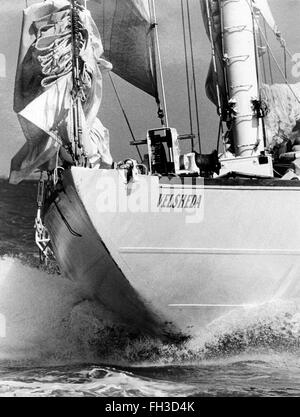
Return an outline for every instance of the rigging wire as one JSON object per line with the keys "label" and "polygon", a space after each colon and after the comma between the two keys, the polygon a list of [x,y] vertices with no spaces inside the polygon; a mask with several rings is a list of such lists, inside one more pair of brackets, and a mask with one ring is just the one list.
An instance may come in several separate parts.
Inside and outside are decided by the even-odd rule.
{"label": "rigging wire", "polygon": [[[104,1],[103,0],[102,7],[102,23],[103,33],[105,33],[105,23],[106,11],[105,6],[106,2]],[[102,39],[103,47],[104,52],[106,49],[106,41],[105,36],[100,36],[104,39]]]}
{"label": "rigging wire", "polygon": [[286,79],[288,79],[287,68],[287,56],[286,49],[284,49],[284,61],[285,75]]}
{"label": "rigging wire", "polygon": [[[117,90],[116,86],[110,73],[109,72],[109,77],[114,91],[116,95],[117,100],[119,104],[124,117],[126,122],[132,138],[134,142],[136,142],[136,138],[135,137],[130,123],[124,108],[121,101],[120,97]],[[142,156],[140,151],[138,145],[136,145],[136,148],[141,161],[142,161]]]}
{"label": "rigging wire", "polygon": [[158,32],[158,26],[156,13],[155,0],[149,0],[149,3],[150,15],[152,15],[153,22],[153,26],[155,37],[156,51],[157,49],[158,66],[160,79],[161,87],[161,91],[162,95],[165,120],[163,124],[163,118],[162,121],[163,125],[169,126],[168,119],[168,112],[167,108],[166,97],[164,81],[161,56],[159,39]]}
{"label": "rigging wire", "polygon": [[191,56],[192,68],[192,73],[194,89],[195,105],[196,114],[197,130],[198,141],[199,149],[200,154],[201,152],[201,142],[200,131],[199,110],[198,101],[197,90],[197,86],[195,72],[195,67],[194,52],[193,45],[192,32],[191,19],[190,12],[190,8],[188,0],[186,0],[187,13],[188,21],[188,26],[190,45]]}
{"label": "rigging wire", "polygon": [[288,79],[287,68],[287,52],[285,42],[283,39],[280,39],[280,42],[283,49],[283,56],[284,68],[285,78]]}
{"label": "rigging wire", "polygon": [[[182,23],[183,31],[184,48],[185,56],[186,77],[187,83],[188,106],[189,112],[190,130],[191,136],[193,136],[193,123],[192,112],[191,103],[190,84],[190,80],[188,62],[187,42],[186,35],[186,27],[184,9],[184,0],[181,0]],[[192,151],[194,150],[194,142],[192,137]]]}
{"label": "rigging wire", "polygon": [[[223,139],[224,137],[224,132],[222,116],[222,105],[220,88],[219,77],[217,68],[216,57],[216,51],[214,43],[213,35],[212,20],[210,7],[209,2],[208,0],[205,0],[206,11],[208,20],[208,24],[209,36],[211,47],[211,51],[213,66],[214,73],[216,78],[216,85],[215,85],[217,97],[217,103],[218,105],[217,110],[220,120],[218,139],[217,147],[219,147],[220,138],[221,134]],[[224,141],[223,140],[224,150],[226,152]],[[201,5],[201,0],[200,1],[200,7]]]}
{"label": "rigging wire", "polygon": [[[268,48],[267,47],[268,64],[269,68],[270,80],[271,84],[275,84],[274,83],[272,68],[270,52],[270,49]],[[263,19],[264,29],[264,37],[266,41],[266,45],[268,42],[268,37],[266,23],[265,19]]]}
{"label": "rigging wire", "polygon": [[[253,4],[251,4],[250,7],[252,16],[253,32],[253,37],[255,49],[255,53],[256,73],[258,90],[258,94],[260,103],[262,102],[262,83],[260,70],[259,51],[258,47],[257,30],[258,26],[257,24],[258,18],[256,22],[255,15]],[[258,124],[257,131],[257,146],[259,146],[260,140],[259,136],[260,134],[260,119],[261,121],[262,132],[263,134],[264,148],[266,148],[267,144],[266,130],[264,117],[260,118],[259,113],[259,111],[257,111],[257,120]],[[254,152],[255,148],[253,148]]]}
{"label": "rigging wire", "polygon": [[262,38],[260,31],[259,32],[259,39],[260,45],[262,49],[262,53],[261,57],[263,73],[264,83],[268,83],[267,82],[266,65],[264,57],[264,53],[263,48],[264,48]]}
{"label": "rigging wire", "polygon": [[221,118],[220,117],[218,130],[217,143],[217,152],[219,153],[220,144],[220,140],[223,135],[223,123]]}
{"label": "rigging wire", "polygon": [[[273,59],[283,79],[292,93],[298,103],[300,104],[300,100],[293,89],[288,81],[287,77],[285,75],[273,52],[268,41],[264,35],[264,34],[259,24],[259,22],[257,22],[258,27],[263,37],[270,54],[270,55]],[[256,21],[258,20],[255,17]]]}
{"label": "rigging wire", "polygon": [[[222,49],[221,47],[222,53],[222,57],[217,49],[218,56],[221,62],[224,61],[225,56],[224,39],[225,28],[224,23],[224,17],[223,10],[224,4],[220,2],[222,0],[218,0],[218,4],[220,13],[221,33],[221,43]],[[223,73],[225,89],[227,104],[228,107],[229,97],[229,85],[227,73],[225,64],[224,66],[223,64]]]}

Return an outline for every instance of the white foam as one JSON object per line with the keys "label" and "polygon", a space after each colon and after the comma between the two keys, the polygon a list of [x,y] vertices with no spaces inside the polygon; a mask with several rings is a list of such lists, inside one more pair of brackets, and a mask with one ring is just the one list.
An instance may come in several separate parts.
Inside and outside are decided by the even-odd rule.
{"label": "white foam", "polygon": [[[203,360],[212,353],[217,355],[232,354],[247,352],[247,347],[259,349],[260,340],[263,348],[267,345],[269,336],[271,347],[282,340],[284,347],[295,347],[300,339],[300,319],[299,300],[285,302],[277,300],[263,306],[233,311],[214,322],[206,329],[205,333],[181,346],[166,345],[156,340],[136,340],[126,339],[126,335],[119,334],[116,319],[109,311],[95,301],[87,299],[80,288],[72,281],[61,276],[50,274],[24,264],[19,259],[6,257],[0,259],[0,360],[5,362],[9,361],[29,365],[35,364],[51,365],[81,362],[98,362],[131,364],[144,362],[162,364],[178,363]],[[238,334],[237,344],[242,340],[241,352],[233,343]],[[122,345],[121,336],[125,336],[125,344]],[[225,345],[226,352],[222,352]]]}
{"label": "white foam", "polygon": [[99,332],[103,326],[103,311],[97,303],[86,300],[75,283],[59,275],[52,275],[24,264],[18,259],[6,257],[0,259],[0,313],[5,322],[5,337],[0,337],[0,360],[39,361],[52,361],[67,362],[79,360],[83,362],[93,360],[96,353],[96,341],[99,337]]}
{"label": "white foam", "polygon": [[[180,383],[156,380],[148,378],[136,376],[130,372],[120,371],[112,369],[95,368],[89,370],[78,372],[73,372],[71,377],[61,369],[55,376],[46,374],[40,376],[37,370],[33,378],[28,377],[26,373],[17,372],[11,379],[11,375],[1,380],[0,397],[25,396],[33,397],[66,396],[70,397],[91,396],[107,397],[112,396],[140,396],[161,397],[165,396],[172,397],[190,395],[197,390],[192,384]],[[97,376],[100,370],[100,378]],[[20,377],[20,381],[15,379]]]}

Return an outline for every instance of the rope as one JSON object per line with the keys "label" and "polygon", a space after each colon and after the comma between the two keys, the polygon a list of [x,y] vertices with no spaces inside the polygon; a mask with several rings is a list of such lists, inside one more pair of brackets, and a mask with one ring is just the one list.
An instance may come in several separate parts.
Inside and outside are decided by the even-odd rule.
{"label": "rope", "polygon": [[285,78],[288,79],[287,70],[287,51],[285,47],[283,45],[283,54],[284,64],[284,68]]}
{"label": "rope", "polygon": [[217,151],[219,154],[220,140],[221,136],[223,136],[223,126],[222,119],[220,118],[218,131],[217,142]]}
{"label": "rope", "polygon": [[165,115],[165,123],[167,127],[169,125],[168,120],[168,114],[167,107],[165,90],[163,73],[162,68],[162,63],[161,56],[159,39],[157,25],[158,27],[156,15],[155,0],[152,0],[151,3],[149,1],[150,13],[152,14],[154,31],[155,31],[155,37],[157,53],[159,71],[160,77],[162,96],[163,100],[163,104]]}
{"label": "rope", "polygon": [[222,115],[222,107],[220,91],[218,75],[216,60],[216,52],[214,43],[213,38],[212,19],[211,18],[210,8],[208,0],[206,0],[206,6],[208,19],[209,31],[209,35],[210,39],[212,56],[214,71],[217,80],[216,85],[217,96],[218,104],[218,113],[221,118]]}
{"label": "rope", "polygon": [[[286,42],[281,35],[281,33],[277,30],[273,29],[273,33],[274,33],[281,46],[283,49],[284,72],[284,77],[287,83],[288,83],[287,61],[287,56],[289,56],[293,60],[293,56],[291,52],[287,47]],[[272,70],[271,68],[271,64],[270,53],[271,49],[268,42],[267,30],[266,25],[266,21],[264,17],[263,16],[264,28],[265,37],[268,47],[268,51],[269,63],[271,79],[271,83],[274,83],[273,78]],[[259,25],[258,19],[253,15],[258,25],[260,31],[262,30],[261,29]]]}
{"label": "rope", "polygon": [[[191,137],[193,134],[193,122],[192,115],[191,102],[190,85],[190,81],[188,63],[187,40],[186,37],[185,14],[184,16],[184,0],[181,0],[182,23],[183,29],[184,50],[185,54],[186,77],[187,81],[187,85],[188,103],[189,111],[190,129]],[[194,149],[194,142],[192,138],[192,152]]]}
{"label": "rope", "polygon": [[[119,104],[124,117],[126,122],[132,138],[134,142],[136,142],[136,138],[135,137],[128,118],[124,108],[122,104],[121,100],[114,82],[110,73],[109,74],[110,80],[111,82],[115,93]],[[136,145],[136,148],[141,161],[142,161],[142,158],[138,145]]]}
{"label": "rope", "polygon": [[[272,85],[274,83],[273,76],[271,61],[270,53],[270,49],[268,48],[267,47],[268,60],[270,76],[270,81]],[[266,44],[268,44],[268,40],[267,29],[265,19],[264,21],[264,37],[266,40]],[[258,28],[260,29],[260,27],[258,24]],[[255,15],[254,18],[255,20]],[[261,33],[262,35],[262,32]]]}
{"label": "rope", "polygon": [[[211,13],[209,4],[208,0],[204,0],[206,1],[206,8],[208,20],[209,31],[209,35],[211,46],[212,59],[214,72],[216,77],[216,88],[218,107],[218,114],[220,118],[220,124],[219,129],[220,127],[223,135],[222,109],[221,94],[220,95],[219,78],[217,69],[216,58],[216,54],[215,47],[213,39],[213,33],[212,24]],[[217,146],[219,146],[219,134],[218,137],[218,141]],[[201,5],[201,0],[200,1],[200,7]],[[225,152],[225,147],[224,150]]]}
{"label": "rope", "polygon": [[[264,79],[264,83],[267,83],[266,66],[264,57],[264,53],[261,58],[262,58],[263,75]],[[261,47],[263,48],[262,36],[261,35],[260,30],[259,33],[259,39]]]}
{"label": "rope", "polygon": [[[218,49],[217,50],[218,57],[220,61],[220,62],[224,61],[225,53],[224,39],[224,35],[225,29],[224,24],[223,5],[222,0],[219,0],[218,3],[220,16],[221,28],[221,39],[222,51],[221,55]],[[226,65],[222,65],[225,88],[225,91],[227,103],[227,107],[230,98],[229,97],[229,93],[228,88],[229,90],[229,85],[227,73],[225,66]]]}
{"label": "rope", "polygon": [[[255,50],[256,73],[257,78],[258,92],[260,104],[262,102],[262,98],[261,94],[262,90],[262,84],[260,71],[259,58],[258,44],[257,39],[257,34],[255,24],[255,14],[253,5],[251,2],[251,7],[250,5],[252,15],[253,29],[253,35]],[[263,134],[264,147],[266,147],[267,143],[265,124],[265,121],[263,116],[261,119],[261,123]],[[258,122],[260,121],[259,114],[258,115],[259,111],[258,109],[257,116],[258,125],[257,130],[257,147],[258,147],[260,143],[259,132],[260,123]],[[255,150],[255,148],[253,148],[253,153]]]}
{"label": "rope", "polygon": [[192,69],[193,80],[194,88],[195,104],[196,112],[197,132],[198,139],[199,151],[201,154],[201,142],[200,131],[199,110],[198,103],[197,88],[195,72],[195,65],[194,56],[193,43],[191,25],[190,8],[188,0],[186,0],[187,9],[188,23],[189,34],[190,44],[191,53]]}
{"label": "rope", "polygon": [[72,228],[63,214],[60,209],[56,201],[54,201],[54,204],[64,223],[71,234],[76,237],[81,237],[83,236],[72,229]]}
{"label": "rope", "polygon": [[292,93],[298,103],[300,104],[300,100],[292,88],[280,66],[280,65],[277,60],[273,53],[271,48],[260,27],[258,23],[258,27],[261,32],[263,37],[271,56],[273,59],[283,79]]}
{"label": "rope", "polygon": [[[260,26],[258,18],[256,17],[254,13],[253,14],[253,18],[256,22],[258,28],[261,33],[262,37],[263,37],[269,52],[269,53],[273,59],[283,79],[295,98],[298,103],[300,104],[300,100],[292,88],[285,74],[282,70],[282,69],[275,56],[273,53],[267,38],[266,27],[266,23],[264,18],[265,35],[263,32]],[[286,47],[285,42],[278,31],[273,31],[281,43],[282,46],[286,48],[286,52],[292,57],[291,53],[290,52]],[[248,1],[248,3],[250,8],[251,8],[251,6]]]}

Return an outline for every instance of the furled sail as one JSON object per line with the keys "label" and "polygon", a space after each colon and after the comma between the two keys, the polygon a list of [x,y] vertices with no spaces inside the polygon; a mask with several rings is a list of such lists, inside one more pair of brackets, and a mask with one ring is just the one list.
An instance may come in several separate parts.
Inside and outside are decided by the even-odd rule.
{"label": "furled sail", "polygon": [[157,98],[158,94],[155,67],[155,59],[153,39],[153,28],[150,15],[149,0],[93,0],[99,5],[95,20],[100,33],[103,44],[105,57],[113,66],[113,72],[136,87]]}
{"label": "furled sail", "polygon": [[[36,4],[24,10],[22,32],[15,86],[14,109],[17,113],[24,134],[27,142],[12,160],[10,182],[17,183],[24,179],[37,169],[51,169],[51,164],[63,155],[72,158],[65,150],[71,149],[74,127],[72,112],[74,104],[73,41],[72,13],[69,0],[46,0],[45,2]],[[112,162],[108,147],[108,132],[97,118],[102,96],[102,78],[101,71],[111,68],[110,64],[101,58],[103,49],[99,33],[96,26],[87,10],[80,6],[77,29],[80,42],[80,80],[82,99],[79,106],[79,117],[82,123],[82,144],[85,155],[91,163],[97,163],[100,159],[108,164]]]}

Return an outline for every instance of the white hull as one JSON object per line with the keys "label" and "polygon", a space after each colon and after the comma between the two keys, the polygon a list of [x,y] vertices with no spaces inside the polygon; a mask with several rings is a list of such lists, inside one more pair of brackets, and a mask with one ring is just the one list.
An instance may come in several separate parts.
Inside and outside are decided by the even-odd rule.
{"label": "white hull", "polygon": [[[119,176],[117,171],[92,170],[74,167],[65,177],[65,192],[60,193],[55,205],[52,203],[46,215],[46,222],[58,261],[64,273],[81,283],[88,297],[98,298],[107,308],[115,313],[116,321],[155,334],[170,333],[194,336],[200,333],[209,323],[231,311],[275,300],[300,297],[300,219],[296,211],[300,204],[300,187],[256,186],[225,186],[217,185],[205,186],[204,191],[203,219],[196,224],[187,219],[187,212],[122,212],[101,210],[102,187],[108,178]],[[129,201],[141,193],[141,189],[125,192]],[[72,229],[82,237],[71,235],[61,214]],[[152,195],[152,199],[157,197],[162,186],[157,180],[157,195]],[[160,183],[170,181],[164,178]]]}

